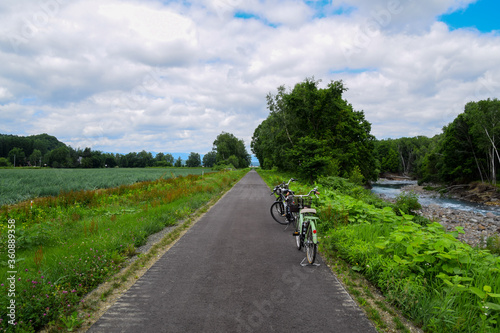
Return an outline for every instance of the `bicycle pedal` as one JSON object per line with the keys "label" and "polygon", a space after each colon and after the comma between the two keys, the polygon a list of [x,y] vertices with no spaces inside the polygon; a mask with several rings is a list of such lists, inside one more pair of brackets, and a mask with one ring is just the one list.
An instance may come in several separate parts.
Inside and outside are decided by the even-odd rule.
{"label": "bicycle pedal", "polygon": [[294,236],[298,236],[301,234],[297,231],[296,231],[291,235]]}

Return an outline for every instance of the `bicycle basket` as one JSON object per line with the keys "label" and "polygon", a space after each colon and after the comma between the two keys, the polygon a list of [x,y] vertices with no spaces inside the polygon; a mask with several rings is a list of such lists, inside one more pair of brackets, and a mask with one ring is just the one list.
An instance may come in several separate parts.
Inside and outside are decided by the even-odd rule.
{"label": "bicycle basket", "polygon": [[287,206],[289,207],[289,211],[292,212],[298,212],[299,210],[299,208],[294,196],[292,195],[288,195],[286,199]]}
{"label": "bicycle basket", "polygon": [[295,197],[289,196],[288,200],[287,198],[287,203],[290,208],[291,213],[292,212],[298,212],[303,208],[310,208],[312,203],[312,198],[308,197]]}
{"label": "bicycle basket", "polygon": [[312,198],[310,197],[299,197],[295,200],[298,201],[298,205],[300,209],[305,208],[310,208],[312,204]]}

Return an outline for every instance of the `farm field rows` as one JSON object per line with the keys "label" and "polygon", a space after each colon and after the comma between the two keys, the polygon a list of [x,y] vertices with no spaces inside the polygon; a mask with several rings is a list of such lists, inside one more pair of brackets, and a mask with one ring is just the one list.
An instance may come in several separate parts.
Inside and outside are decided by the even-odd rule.
{"label": "farm field rows", "polygon": [[0,207],[7,204],[12,204],[38,197],[50,196],[54,196],[64,192],[101,189],[116,187],[123,185],[128,185],[143,181],[151,181],[161,178],[165,179],[178,176],[185,176],[189,174],[200,174],[210,172],[212,169],[204,168],[123,168],[89,169],[16,168],[14,169],[0,169]]}
{"label": "farm field rows", "polygon": [[[14,319],[4,310],[0,315],[0,332],[30,332],[37,331],[48,324],[56,329],[77,327],[83,320],[74,311],[87,305],[81,301],[89,292],[124,268],[127,257],[134,256],[136,248],[146,243],[148,236],[160,231],[166,227],[179,225],[179,221],[186,219],[198,209],[220,196],[234,185],[248,170],[231,171],[172,177],[168,178],[157,176],[157,180],[147,181],[105,189],[65,192],[58,195],[35,198],[32,204],[28,201],[0,207],[0,307],[7,310],[14,300],[15,307],[9,313]],[[120,280],[112,284],[119,286]],[[16,325],[11,324],[10,320],[15,320]],[[162,169],[169,171],[176,172],[172,169]],[[181,169],[189,171],[194,169]]]}

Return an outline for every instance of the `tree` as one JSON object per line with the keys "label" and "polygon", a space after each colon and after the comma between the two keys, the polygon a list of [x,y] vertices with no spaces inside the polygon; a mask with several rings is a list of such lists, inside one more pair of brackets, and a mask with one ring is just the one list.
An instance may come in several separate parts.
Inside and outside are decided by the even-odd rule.
{"label": "tree", "polygon": [[197,167],[201,166],[201,159],[199,154],[197,153],[191,152],[186,162],[186,166],[189,167]]}
{"label": "tree", "polygon": [[380,173],[386,172],[395,173],[399,172],[401,160],[397,152],[397,145],[396,140],[388,139],[386,140],[375,141],[375,155],[379,162]]}
{"label": "tree", "polygon": [[62,146],[60,147],[55,149],[51,151],[48,155],[48,161],[50,166],[53,167],[57,168],[64,167],[68,167],[71,163],[70,159],[69,158],[69,150],[66,146]]}
{"label": "tree", "polygon": [[[234,135],[230,133],[222,132],[216,139],[213,143],[213,150],[216,154],[216,163],[228,163],[232,164],[237,168],[244,168],[249,166],[251,162],[251,157],[248,153],[245,147],[243,140],[237,139]],[[228,162],[228,161],[231,156],[235,156],[231,159],[238,165]]]}
{"label": "tree", "polygon": [[203,156],[203,166],[210,168],[214,166],[216,162],[216,152],[214,151],[210,151]]}
{"label": "tree", "polygon": [[177,167],[182,167],[182,160],[180,156],[179,156],[175,162],[174,166]]}
{"label": "tree", "polygon": [[174,158],[172,154],[168,153],[166,154],[165,155],[164,160],[166,161],[169,166],[173,166],[174,164]]}
{"label": "tree", "polygon": [[327,151],[326,142],[325,140],[319,140],[309,137],[303,137],[298,140],[293,151],[291,150],[288,159],[290,163],[297,166],[296,170],[301,178],[308,180],[311,184],[317,176],[325,173],[326,169],[329,165],[330,159],[326,156],[325,151]]}
{"label": "tree", "polygon": [[477,147],[487,153],[489,165],[491,183],[496,184],[496,170],[497,168],[496,161],[500,162],[500,156],[497,147],[500,136],[500,101],[497,99],[489,99],[476,102],[470,102],[466,104],[464,114],[470,119],[471,131],[476,138]]}
{"label": "tree", "polygon": [[23,150],[23,149],[16,147],[9,151],[8,156],[10,163],[15,166],[24,165],[25,161],[25,154]]}
{"label": "tree", "polygon": [[162,153],[158,153],[155,157],[154,165],[158,167],[172,167],[174,164],[174,159],[172,155],[167,153],[167,154]]}
{"label": "tree", "polygon": [[41,162],[42,154],[40,150],[36,149],[34,149],[32,154],[29,157],[30,164],[33,166],[40,165],[41,167]]}
{"label": "tree", "polygon": [[[339,173],[348,177],[357,166],[366,180],[372,180],[377,178],[377,164],[373,154],[375,138],[370,134],[371,124],[364,119],[364,113],[360,111],[355,111],[349,103],[342,98],[342,94],[347,90],[341,81],[331,81],[324,90],[318,88],[319,81],[307,78],[304,82],[297,83],[291,91],[286,91],[284,86],[279,87],[276,94],[268,94],[267,102],[270,115],[256,129],[252,138],[251,148],[263,168],[277,167],[285,171],[298,172],[309,177],[310,173],[304,169],[298,170],[304,167],[292,163],[287,157],[297,156],[297,151],[303,151],[305,147],[312,147],[321,154],[318,158],[311,162],[311,166],[320,163],[312,168],[317,170],[314,174],[314,178],[324,173]],[[322,149],[316,146],[318,142],[323,145]],[[307,138],[312,140],[303,140]]]}

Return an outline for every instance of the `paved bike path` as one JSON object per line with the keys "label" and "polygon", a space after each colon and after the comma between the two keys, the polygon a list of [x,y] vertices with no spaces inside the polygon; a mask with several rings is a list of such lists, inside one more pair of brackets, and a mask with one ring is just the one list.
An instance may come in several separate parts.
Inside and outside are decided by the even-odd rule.
{"label": "paved bike path", "polygon": [[270,190],[255,171],[251,171],[216,204],[105,313],[87,332],[131,332],[135,333],[184,332],[346,332],[376,332],[374,327],[319,257],[320,266],[299,266],[305,254],[295,248],[291,230],[283,231],[284,227],[275,222],[270,215],[269,208],[275,198],[270,195]]}

